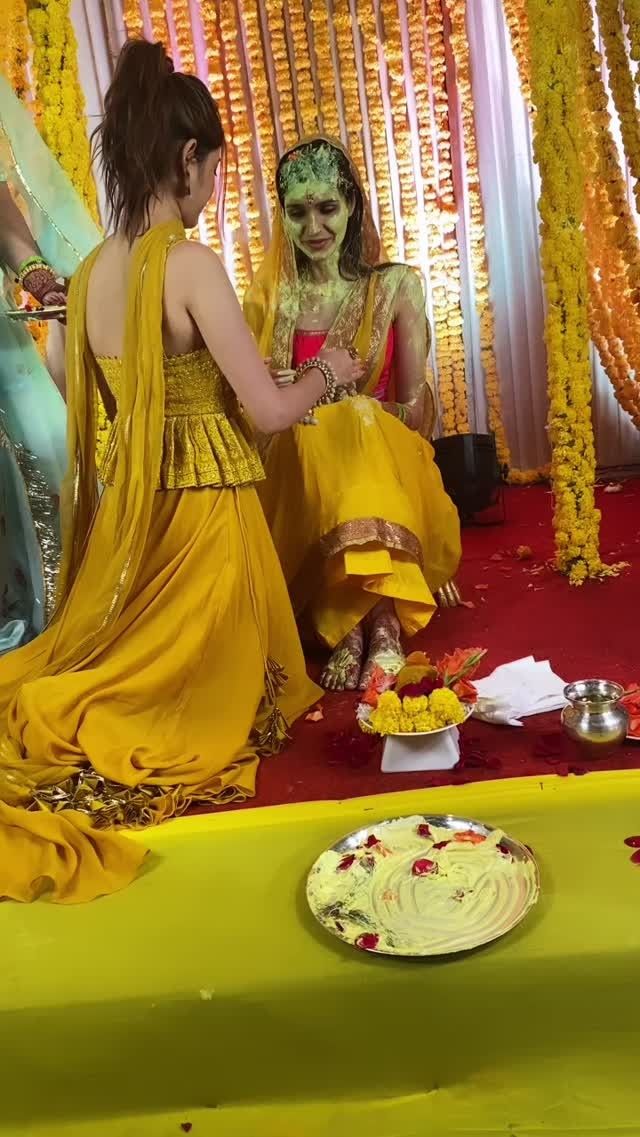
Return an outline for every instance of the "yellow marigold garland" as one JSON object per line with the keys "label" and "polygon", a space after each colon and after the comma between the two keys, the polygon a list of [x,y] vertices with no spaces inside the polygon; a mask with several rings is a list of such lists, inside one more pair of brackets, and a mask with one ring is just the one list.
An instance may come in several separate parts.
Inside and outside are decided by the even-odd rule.
{"label": "yellow marigold garland", "polygon": [[430,87],[432,93],[437,162],[435,173],[440,229],[436,270],[431,274],[435,296],[440,291],[442,298],[434,312],[437,354],[438,390],[443,434],[466,433],[470,431],[461,302],[461,272],[456,230],[458,211],[454,192],[448,95],[446,84],[446,61],[443,16],[440,4],[430,3],[427,8],[426,24],[429,59]]}
{"label": "yellow marigold garland", "polygon": [[265,10],[268,34],[267,39],[272,53],[275,75],[275,96],[277,103],[279,120],[285,149],[294,145],[298,139],[295,105],[293,95],[293,79],[290,68],[285,25],[282,4],[282,0],[265,0]]}
{"label": "yellow marigold garland", "polygon": [[91,157],[85,119],[85,103],[78,76],[76,39],[70,16],[70,0],[33,0],[28,12],[29,26],[33,42],[33,58],[36,92],[41,109],[40,129],[45,142],[64,170],[87,206],[93,218],[98,222],[97,195],[91,169]]}
{"label": "yellow marigold garland", "polygon": [[603,564],[599,551],[600,514],[594,505],[595,455],[591,410],[591,376],[587,314],[587,261],[582,221],[584,210],[584,190],[581,163],[578,89],[577,10],[573,0],[526,0],[531,40],[531,88],[535,111],[534,154],[540,170],[541,257],[547,301],[546,328],[550,397],[549,430],[552,453],[552,476],[555,499],[554,520],[557,565],[575,584],[618,571]]}
{"label": "yellow marigold garland", "polygon": [[375,179],[380,231],[385,254],[392,259],[398,257],[398,248],[389,163],[389,157],[386,141],[386,126],[380,81],[380,72],[378,54],[378,31],[375,13],[371,0],[356,0],[358,25],[360,30],[365,82],[366,103]]}
{"label": "yellow marigold garland", "polygon": [[318,117],[312,67],[312,46],[310,41],[304,0],[288,0],[288,24],[292,42],[296,69],[297,92],[300,132],[302,136],[311,134],[318,129]]}
{"label": "yellow marigold garland", "polygon": [[24,100],[29,91],[27,67],[29,52],[29,44],[26,0],[4,0],[0,7],[0,44],[1,62],[0,67],[19,99]]}
{"label": "yellow marigold garland", "polygon": [[407,110],[406,80],[404,69],[404,56],[399,12],[397,0],[380,0],[384,29],[383,44],[389,79],[388,88],[392,120],[395,157],[399,180],[405,251],[405,259],[409,264],[418,265],[420,261],[420,249],[417,201],[410,129]]}
{"label": "yellow marigold garland", "polygon": [[342,92],[346,130],[348,135],[350,152],[366,189],[368,180],[363,140],[363,126],[360,99],[359,81],[357,68],[354,64],[354,30],[349,0],[334,0],[333,13],[333,23],[335,31],[339,69],[339,82]]}
{"label": "yellow marigold garland", "polygon": [[317,74],[320,91],[319,108],[323,131],[334,137],[339,137],[341,132],[335,80],[335,71],[329,26],[329,11],[326,0],[311,0],[310,16],[313,29],[313,37],[317,66]]}

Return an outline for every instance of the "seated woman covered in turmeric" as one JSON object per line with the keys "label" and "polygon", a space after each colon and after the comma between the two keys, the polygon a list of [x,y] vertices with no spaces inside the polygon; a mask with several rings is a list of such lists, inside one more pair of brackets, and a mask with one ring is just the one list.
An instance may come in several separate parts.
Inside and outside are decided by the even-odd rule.
{"label": "seated woman covered in turmeric", "polygon": [[436,607],[434,593],[453,579],[460,559],[460,530],[457,512],[444,490],[429,441],[434,418],[434,398],[426,379],[429,332],[422,281],[408,265],[383,263],[381,246],[357,171],[341,143],[320,137],[301,143],[282,157],[277,172],[278,211],[270,250],[245,299],[245,313],[264,355],[284,383],[323,349],[348,348],[365,368],[356,389],[338,392],[336,401],[315,411],[315,426],[299,425],[269,440],[265,456],[266,480],[259,493],[297,614],[332,651],[321,681],[329,689],[366,687],[375,666],[396,673],[404,661],[400,634],[410,637],[427,625]]}

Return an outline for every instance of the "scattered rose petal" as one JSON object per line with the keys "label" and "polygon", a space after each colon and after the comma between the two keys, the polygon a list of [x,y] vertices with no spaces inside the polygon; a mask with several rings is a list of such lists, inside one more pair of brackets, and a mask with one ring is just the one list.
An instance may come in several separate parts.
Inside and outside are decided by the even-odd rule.
{"label": "scattered rose petal", "polygon": [[305,716],[305,721],[312,722],[318,722],[323,721],[324,717],[323,708],[318,704],[314,709]]}
{"label": "scattered rose petal", "polygon": [[532,548],[526,545],[522,545],[517,547],[515,554],[516,558],[521,561],[529,560],[533,558],[533,553]]}
{"label": "scattered rose petal", "polygon": [[640,848],[634,852],[630,858],[631,863],[635,865],[640,865]]}
{"label": "scattered rose petal", "polygon": [[475,609],[475,605],[472,601],[468,601],[460,600],[458,604],[466,609]]}
{"label": "scattered rose petal", "polygon": [[193,1127],[191,1122],[183,1122],[180,1127],[182,1131],[189,1134]]}
{"label": "scattered rose petal", "polygon": [[482,843],[486,840],[486,836],[475,832],[471,830],[461,831],[455,834],[454,841],[458,843],[478,844]]}
{"label": "scattered rose petal", "polygon": [[355,941],[357,947],[364,951],[375,951],[379,942],[379,936],[374,933],[363,933]]}
{"label": "scattered rose petal", "polygon": [[624,844],[629,847],[636,849],[640,849],[640,835],[635,835],[629,837],[624,840]]}
{"label": "scattered rose petal", "polygon": [[497,849],[502,855],[511,857],[511,854],[510,850],[505,843],[500,843],[497,845]]}
{"label": "scattered rose petal", "polygon": [[372,834],[367,839],[365,843],[365,847],[369,849],[373,848],[380,845],[380,840],[376,836]]}
{"label": "scattered rose petal", "polygon": [[443,840],[439,842],[433,844],[433,849],[437,850],[441,850],[447,846],[451,843],[449,840]]}
{"label": "scattered rose petal", "polygon": [[482,592],[484,591],[488,591],[490,585],[482,583],[484,584],[477,584],[474,586],[476,591]]}
{"label": "scattered rose petal", "polygon": [[431,838],[431,830],[429,825],[423,823],[418,826],[417,831],[419,837],[427,839]]}
{"label": "scattered rose petal", "polygon": [[348,854],[343,856],[337,867],[337,871],[346,871],[351,868],[354,863],[356,859],[355,854]]}
{"label": "scattered rose petal", "polygon": [[490,558],[491,562],[499,562],[503,560],[504,558],[503,554],[499,552],[495,552],[497,553],[492,554]]}
{"label": "scattered rose petal", "polygon": [[616,494],[621,493],[623,489],[623,485],[619,483],[610,483],[604,487],[604,492],[608,494]]}
{"label": "scattered rose petal", "polygon": [[412,876],[425,876],[437,871],[437,864],[427,858],[420,858],[413,863],[412,870]]}

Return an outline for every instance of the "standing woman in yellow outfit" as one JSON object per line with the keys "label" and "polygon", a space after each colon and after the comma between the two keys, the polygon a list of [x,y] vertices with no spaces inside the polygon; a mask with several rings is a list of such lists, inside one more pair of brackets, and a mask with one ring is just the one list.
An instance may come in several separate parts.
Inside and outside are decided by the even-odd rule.
{"label": "standing woman in yellow outfit", "polygon": [[[145,851],[113,828],[153,823],[185,810],[191,803],[223,803],[252,796],[259,758],[282,745],[288,725],[317,699],[318,691],[308,678],[287,591],[254,487],[263,476],[260,459],[242,424],[240,402],[260,430],[276,432],[305,417],[317,402],[360,374],[347,351],[327,351],[311,362],[294,388],[278,390],[259,354],[222,265],[212,250],[184,239],[212,194],[224,143],[219,114],[206,88],[196,77],[175,73],[161,46],[134,41],[123,49],[106,102],[99,143],[114,232],[83,264],[71,283],[68,311],[67,392],[70,467],[63,499],[63,553],[57,610],[50,626],[36,641],[0,660],[0,896],[28,901],[44,889],[60,903],[87,900],[126,885],[136,874]],[[113,421],[102,470],[96,470],[96,406],[99,391]]]}
{"label": "standing woman in yellow outfit", "polygon": [[321,680],[328,689],[366,687],[375,666],[394,673],[403,665],[400,630],[408,637],[427,625],[436,607],[434,594],[453,579],[460,557],[460,527],[457,512],[444,490],[428,439],[434,422],[434,398],[426,380],[429,335],[422,282],[406,264],[386,264],[358,172],[341,143],[318,136],[300,143],[281,158],[276,175],[279,204],[271,248],[245,300],[245,312],[263,353],[276,371],[295,370],[323,348],[346,348],[364,363],[355,396],[322,408],[313,429],[298,427],[272,438],[267,448],[261,498],[296,611],[333,651]]}

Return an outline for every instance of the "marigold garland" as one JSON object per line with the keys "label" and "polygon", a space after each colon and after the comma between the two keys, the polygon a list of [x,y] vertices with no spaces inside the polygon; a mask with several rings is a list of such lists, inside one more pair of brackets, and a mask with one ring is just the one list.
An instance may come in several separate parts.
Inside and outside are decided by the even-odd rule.
{"label": "marigold garland", "polygon": [[250,86],[252,94],[253,114],[259,150],[262,176],[268,203],[272,212],[274,204],[275,178],[277,143],[267,73],[267,66],[262,39],[259,4],[258,0],[244,0],[243,11],[245,34],[250,71]]}
{"label": "marigold garland", "polygon": [[[161,42],[167,49],[169,42],[169,36],[166,12],[166,8],[164,0],[147,0],[153,42]],[[190,23],[189,13],[187,11],[186,15]]]}
{"label": "marigold garland", "polygon": [[530,57],[529,32],[526,8],[526,0],[503,0],[503,7],[513,53],[518,70],[522,94],[529,109],[531,105],[531,92],[529,74],[529,61]]}
{"label": "marigold garland", "polygon": [[[246,259],[241,241],[242,235],[241,201],[236,152],[231,132],[231,112],[222,54],[222,41],[216,0],[202,0],[200,8],[206,46],[209,86],[219,109],[226,141],[225,221],[232,232],[234,276],[239,292],[245,289],[248,282]],[[215,236],[214,226],[217,216],[212,205],[205,215],[205,222],[209,239]]]}
{"label": "marigold garland", "polygon": [[391,181],[388,149],[386,143],[386,124],[383,104],[378,53],[378,32],[375,11],[370,0],[357,0],[356,6],[358,26],[360,33],[365,82],[366,105],[374,169],[380,232],[385,254],[392,259],[398,258],[398,248]]}
{"label": "marigold garland", "polygon": [[313,50],[310,40],[304,0],[288,0],[288,22],[296,68],[297,95],[300,132],[302,136],[310,135],[318,129],[318,116],[316,102],[316,95],[312,67],[312,58]]}
{"label": "marigold garland", "polygon": [[171,3],[179,57],[175,62],[177,67],[181,70],[191,73],[195,72],[195,57],[193,43],[193,34],[189,4],[189,0],[171,0]]}
{"label": "marigold garland", "polygon": [[337,138],[341,134],[339,113],[336,90],[335,75],[336,70],[334,64],[329,25],[329,12],[326,0],[311,0],[310,16],[313,29],[313,37],[317,66],[317,75],[319,86],[319,111],[323,132]]}
{"label": "marigold garland", "polygon": [[460,262],[456,231],[458,211],[454,192],[448,95],[446,84],[446,61],[443,17],[440,5],[430,3],[427,8],[426,23],[430,87],[433,104],[434,133],[436,141],[435,180],[439,218],[438,267],[432,276],[434,295],[440,297],[433,316],[436,326],[436,346],[440,345],[440,353],[437,357],[438,385],[441,423],[443,434],[466,433],[470,431],[465,365],[461,295],[462,290]]}
{"label": "marigold garland", "polygon": [[97,195],[91,169],[91,156],[86,127],[84,96],[80,86],[77,61],[77,45],[70,15],[70,0],[33,0],[28,12],[28,21],[33,43],[33,59],[36,94],[41,108],[40,129],[45,142],[68,176],[87,206],[93,218],[98,222]]}
{"label": "marigold garland", "polygon": [[139,0],[125,0],[123,12],[123,16],[126,29],[130,38],[142,37],[144,34],[144,23]]}
{"label": "marigold garland", "polygon": [[272,54],[275,76],[275,90],[274,94],[285,149],[296,144],[298,137],[295,106],[293,95],[294,83],[289,61],[286,32],[282,4],[282,0],[265,0],[265,11],[267,26],[267,38]]}
{"label": "marigold garland", "polygon": [[0,7],[0,69],[5,75],[19,99],[24,100],[29,90],[27,67],[29,52],[29,44],[26,0],[4,0]]}
{"label": "marigold garland", "polygon": [[[239,37],[238,14],[235,0],[219,0],[220,27],[224,54],[225,75],[228,86],[228,94],[231,123],[231,139],[235,148],[238,173],[244,205],[248,234],[250,264],[257,266],[264,250],[261,234],[259,210],[256,203],[254,180],[251,125],[247,114],[245,94],[242,77],[242,67],[238,46]],[[246,266],[241,286],[246,285]]]}
{"label": "marigold garland", "polygon": [[368,184],[367,171],[363,141],[363,129],[358,72],[354,64],[354,28],[349,0],[334,0],[333,11],[333,25],[335,30],[338,61],[338,81],[341,89],[344,109],[345,126],[349,142],[349,149],[366,190]]}
{"label": "marigold garland", "polygon": [[605,45],[610,85],[619,119],[625,153],[634,182],[636,205],[640,210],[640,120],[635,99],[635,85],[627,56],[624,34],[618,0],[596,0],[596,8],[602,36]]}
{"label": "marigold garland", "polygon": [[391,111],[395,157],[399,181],[405,252],[405,259],[409,264],[418,265],[420,261],[420,248],[417,199],[415,186],[411,134],[408,117],[406,83],[404,68],[404,55],[399,12],[397,0],[380,0],[384,31],[383,44],[389,79],[388,88]]}
{"label": "marigold garland", "polygon": [[577,6],[564,0],[526,0],[531,40],[531,90],[535,108],[534,155],[540,170],[541,259],[547,300],[545,339],[547,345],[550,401],[549,430],[552,453],[552,475],[555,500],[554,519],[557,565],[574,584],[618,571],[603,564],[599,552],[600,512],[595,508],[594,488],[596,463],[591,415],[591,376],[587,314],[587,263],[583,229],[584,191],[581,163],[578,87]]}

